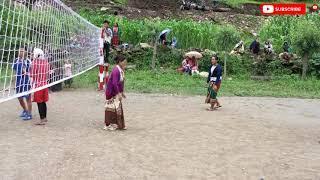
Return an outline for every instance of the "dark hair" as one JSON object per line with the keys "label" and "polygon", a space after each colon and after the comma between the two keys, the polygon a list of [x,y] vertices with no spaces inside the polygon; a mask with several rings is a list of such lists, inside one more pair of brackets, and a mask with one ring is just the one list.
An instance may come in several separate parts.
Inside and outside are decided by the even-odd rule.
{"label": "dark hair", "polygon": [[219,58],[217,55],[216,55],[211,56],[214,57],[218,62]]}
{"label": "dark hair", "polygon": [[125,60],[126,60],[125,56],[124,56],[120,54],[118,55],[114,58],[114,62],[115,60],[116,64],[120,64],[119,63],[124,61]]}
{"label": "dark hair", "polygon": [[114,14],[116,17],[118,15],[118,11],[115,11]]}
{"label": "dark hair", "polygon": [[111,23],[107,20],[106,19],[103,23],[105,24],[106,23],[110,24]]}

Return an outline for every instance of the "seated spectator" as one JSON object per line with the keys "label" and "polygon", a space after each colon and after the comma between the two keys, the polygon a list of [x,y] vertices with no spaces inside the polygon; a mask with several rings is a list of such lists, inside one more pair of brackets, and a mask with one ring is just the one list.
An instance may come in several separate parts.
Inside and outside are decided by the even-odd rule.
{"label": "seated spectator", "polygon": [[184,73],[191,75],[198,74],[199,74],[198,68],[198,64],[196,59],[195,57],[189,58],[191,57],[188,57],[182,61],[182,66],[176,70],[179,72]]}
{"label": "seated spectator", "polygon": [[270,41],[269,40],[265,42],[264,49],[265,54],[269,55],[272,54],[273,54],[273,47]]}
{"label": "seated spectator", "polygon": [[258,55],[260,51],[260,43],[257,37],[251,44],[250,46],[250,50],[254,55]]}
{"label": "seated spectator", "polygon": [[240,55],[244,53],[244,43],[245,42],[241,41],[240,42],[236,44],[232,51],[231,50],[230,55]]}

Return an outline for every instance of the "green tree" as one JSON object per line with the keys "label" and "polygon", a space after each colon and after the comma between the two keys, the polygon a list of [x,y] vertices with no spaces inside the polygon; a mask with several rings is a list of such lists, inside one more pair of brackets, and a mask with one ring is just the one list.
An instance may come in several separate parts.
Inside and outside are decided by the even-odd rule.
{"label": "green tree", "polygon": [[155,68],[157,53],[157,43],[158,39],[157,35],[160,33],[160,23],[161,25],[160,19],[156,19],[153,21],[149,20],[145,20],[145,31],[140,35],[147,37],[148,40],[151,45],[152,43],[154,47],[152,61],[151,63],[152,69],[156,69]]}
{"label": "green tree", "polygon": [[232,49],[237,42],[240,41],[240,34],[234,27],[230,26],[225,26],[227,27],[221,27],[218,31],[216,35],[217,50],[220,51],[222,51],[224,55],[224,76],[225,78],[227,74],[226,69],[226,62],[228,54]]}
{"label": "green tree", "polygon": [[293,42],[294,47],[297,52],[302,58],[303,67],[302,70],[302,78],[305,79],[307,74],[308,68],[309,60],[313,54],[320,51],[320,27],[316,26],[314,22],[312,21],[305,20],[301,20],[297,25],[296,30],[292,32]]}

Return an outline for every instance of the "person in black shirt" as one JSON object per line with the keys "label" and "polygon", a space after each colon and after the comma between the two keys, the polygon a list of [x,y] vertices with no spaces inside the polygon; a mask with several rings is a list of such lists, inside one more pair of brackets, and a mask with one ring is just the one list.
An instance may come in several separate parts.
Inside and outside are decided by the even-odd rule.
{"label": "person in black shirt", "polygon": [[253,54],[258,55],[260,51],[260,43],[257,37],[251,44],[250,46],[250,50]]}
{"label": "person in black shirt", "polygon": [[285,53],[286,52],[289,53],[290,47],[288,43],[288,42],[285,41],[283,45],[283,49]]}

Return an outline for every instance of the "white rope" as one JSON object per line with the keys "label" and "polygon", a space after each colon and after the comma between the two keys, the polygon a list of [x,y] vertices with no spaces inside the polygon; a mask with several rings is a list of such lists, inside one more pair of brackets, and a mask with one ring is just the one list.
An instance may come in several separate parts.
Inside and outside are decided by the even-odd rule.
{"label": "white rope", "polygon": [[[24,96],[37,91],[54,85],[79,75],[95,67],[99,62],[100,57],[99,52],[100,29],[73,11],[59,0],[3,0],[0,3],[0,92],[0,103],[19,97]],[[32,61],[32,52],[34,48],[41,48],[45,53],[45,57],[49,62],[51,68],[49,72],[53,72],[48,79],[47,85],[31,89],[25,92],[23,91],[16,92],[18,86],[24,87],[30,83],[24,81],[25,75],[21,75],[21,72],[13,71],[13,65],[17,66],[26,67],[27,63],[26,59],[28,58]],[[23,63],[15,62],[19,55],[19,48],[26,48],[29,54],[27,58],[25,57]],[[66,72],[64,66],[68,60],[72,65],[72,76],[66,76]],[[46,76],[46,74],[37,74],[40,76]]]}

